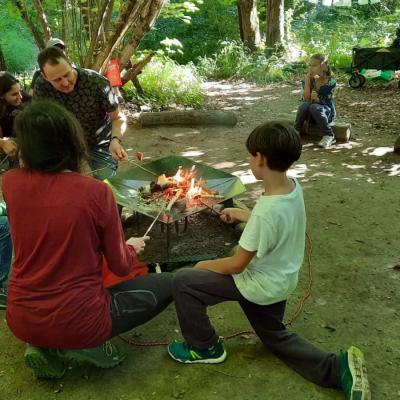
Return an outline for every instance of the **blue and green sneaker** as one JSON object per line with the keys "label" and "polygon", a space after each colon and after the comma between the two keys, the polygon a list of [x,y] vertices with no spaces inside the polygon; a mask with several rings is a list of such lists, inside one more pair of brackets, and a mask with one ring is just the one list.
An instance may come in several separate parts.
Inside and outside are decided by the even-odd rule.
{"label": "blue and green sneaker", "polygon": [[186,363],[203,363],[214,364],[221,363],[226,359],[227,354],[222,343],[219,341],[214,345],[206,349],[199,349],[189,345],[185,342],[174,341],[168,345],[168,352],[171,357],[175,360],[179,362]]}
{"label": "blue and green sneaker", "polygon": [[90,364],[100,368],[113,368],[122,363],[127,355],[120,351],[118,347],[110,341],[106,341],[103,345],[93,348],[78,350],[58,350],[58,355],[67,362],[70,362],[78,366]]}
{"label": "blue and green sneaker", "polygon": [[351,346],[346,353],[345,351],[339,355],[340,370],[341,386],[346,395],[346,400],[371,400],[371,394],[367,374],[364,356],[361,350],[357,347]]}
{"label": "blue and green sneaker", "polygon": [[33,369],[33,371],[36,377],[42,379],[59,379],[63,377],[66,369],[63,360],[58,357],[56,350],[46,349],[28,345],[26,349],[24,357],[26,365]]}

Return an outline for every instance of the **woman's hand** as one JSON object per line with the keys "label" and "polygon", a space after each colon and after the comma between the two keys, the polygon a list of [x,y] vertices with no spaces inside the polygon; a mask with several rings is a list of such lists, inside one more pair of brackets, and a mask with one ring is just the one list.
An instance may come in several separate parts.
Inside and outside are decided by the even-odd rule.
{"label": "woman's hand", "polygon": [[131,246],[134,247],[135,251],[138,255],[140,253],[144,250],[146,243],[144,243],[150,239],[150,237],[149,236],[146,236],[137,238],[133,237],[129,238],[126,242],[126,244]]}
{"label": "woman's hand", "polygon": [[319,100],[319,98],[317,93],[314,89],[311,93],[310,98],[312,102],[318,102]]}
{"label": "woman's hand", "polygon": [[17,143],[10,139],[0,139],[0,147],[4,153],[8,156],[13,156],[16,154],[17,148]]}

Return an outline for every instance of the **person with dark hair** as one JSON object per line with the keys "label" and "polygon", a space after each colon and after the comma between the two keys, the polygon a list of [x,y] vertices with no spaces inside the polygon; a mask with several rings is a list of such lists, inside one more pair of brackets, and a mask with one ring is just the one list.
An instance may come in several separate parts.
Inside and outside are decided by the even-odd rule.
{"label": "person with dark hair", "polygon": [[16,143],[13,139],[15,135],[13,127],[15,117],[22,108],[24,104],[30,100],[30,97],[21,91],[19,80],[9,73],[1,70],[0,75],[0,164],[3,165],[2,160],[4,156],[11,157],[15,155],[17,147]]}
{"label": "person with dark hair", "polygon": [[[65,53],[66,52],[66,48],[65,44],[61,39],[55,38],[50,38],[46,43],[45,48],[53,47],[57,47]],[[41,76],[41,72],[38,68],[33,74],[30,86],[29,93],[30,96],[33,96],[34,91],[33,89],[36,83],[37,79]]]}
{"label": "person with dark hair", "polygon": [[103,182],[81,174],[87,154],[83,132],[77,119],[62,106],[50,101],[36,101],[27,107],[16,118],[16,130],[19,145],[21,168],[7,172],[3,178],[3,195],[7,205],[15,256],[11,275],[8,285],[7,324],[17,338],[29,344],[24,359],[38,378],[60,378],[65,374],[65,362],[89,363],[102,368],[111,368],[122,362],[125,357],[109,339],[148,321],[160,313],[172,301],[171,286],[172,277],[168,273],[142,275],[104,289],[102,267],[105,259],[110,271],[120,277],[132,276],[142,264],[137,258],[149,237],[131,238],[125,242],[116,202],[109,186]]}
{"label": "person with dark hair", "polygon": [[298,181],[287,177],[287,170],[301,155],[301,139],[293,127],[287,122],[272,121],[258,127],[251,132],[246,144],[250,159],[250,167],[255,177],[262,182],[264,192],[258,200],[252,212],[235,208],[227,208],[222,211],[221,219],[228,223],[248,221],[240,239],[238,248],[233,256],[219,259],[199,262],[193,269],[181,269],[175,275],[173,281],[173,295],[184,342],[174,342],[168,345],[168,354],[179,363],[222,363],[226,357],[226,351],[207,315],[207,306],[214,305],[227,301],[237,301],[240,305],[263,344],[289,366],[307,379],[322,386],[342,388],[350,399],[371,399],[363,355],[357,347],[350,347],[348,351],[337,354],[324,352],[294,333],[287,331],[283,321],[287,298],[295,290],[298,280],[298,275],[304,256],[306,225],[306,214],[301,186]]}
{"label": "person with dark hair", "polygon": [[97,178],[102,179],[115,175],[119,161],[128,159],[127,153],[122,146],[122,138],[127,126],[125,115],[120,111],[117,99],[107,79],[95,71],[74,67],[63,51],[53,46],[42,51],[38,56],[38,62],[42,75],[37,80],[34,87],[34,99],[47,99],[55,101],[62,105],[75,115],[83,127],[89,151],[89,159],[90,165]]}
{"label": "person with dark hair", "polygon": [[336,81],[332,76],[332,74],[327,57],[320,54],[313,54],[310,59],[308,72],[302,82],[303,91],[302,102],[298,108],[294,128],[301,134],[303,131],[304,122],[312,118],[324,135],[318,144],[321,148],[327,148],[336,142],[335,136],[330,124],[336,118],[336,111],[332,96],[336,86]]}
{"label": "person with dark hair", "polygon": [[12,253],[12,243],[10,233],[10,229],[7,217],[6,207],[4,203],[0,201],[0,309],[5,309],[7,301],[7,282],[10,270],[11,265]]}

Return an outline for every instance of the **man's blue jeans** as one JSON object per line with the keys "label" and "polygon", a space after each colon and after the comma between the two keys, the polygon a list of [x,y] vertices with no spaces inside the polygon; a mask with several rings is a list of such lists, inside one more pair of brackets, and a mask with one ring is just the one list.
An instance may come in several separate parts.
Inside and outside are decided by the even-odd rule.
{"label": "man's blue jeans", "polygon": [[12,255],[12,243],[10,234],[10,230],[7,217],[5,216],[0,216],[0,288],[5,288],[7,284],[8,276],[10,271]]}
{"label": "man's blue jeans", "polygon": [[93,175],[96,179],[103,180],[110,177],[114,176],[116,174],[118,166],[118,162],[112,158],[108,148],[110,144],[102,144],[94,147],[90,149],[89,154],[89,161],[91,169],[94,172]]}

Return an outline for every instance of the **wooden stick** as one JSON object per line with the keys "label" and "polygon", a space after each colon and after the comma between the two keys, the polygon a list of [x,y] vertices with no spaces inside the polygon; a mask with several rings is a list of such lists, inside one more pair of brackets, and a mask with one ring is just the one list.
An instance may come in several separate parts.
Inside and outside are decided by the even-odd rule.
{"label": "wooden stick", "polygon": [[169,212],[170,212],[174,203],[178,200],[182,193],[182,189],[178,189],[176,193],[172,199],[170,201],[167,206],[166,211]]}
{"label": "wooden stick", "polygon": [[151,224],[148,228],[143,236],[143,237],[147,236],[153,227],[155,223],[158,219],[164,210],[163,207],[153,220]]}
{"label": "wooden stick", "polygon": [[3,157],[5,158],[0,162],[0,168],[9,158],[8,154],[7,156]]}
{"label": "wooden stick", "polygon": [[158,177],[160,175],[156,173],[155,173],[135,162],[131,159],[127,159],[129,160],[125,160],[127,161],[131,164],[132,164],[141,169],[153,175],[154,176]]}
{"label": "wooden stick", "polygon": [[211,206],[206,203],[200,199],[199,199],[201,203],[210,209],[218,215],[222,215],[222,213],[214,209],[213,206]]}

